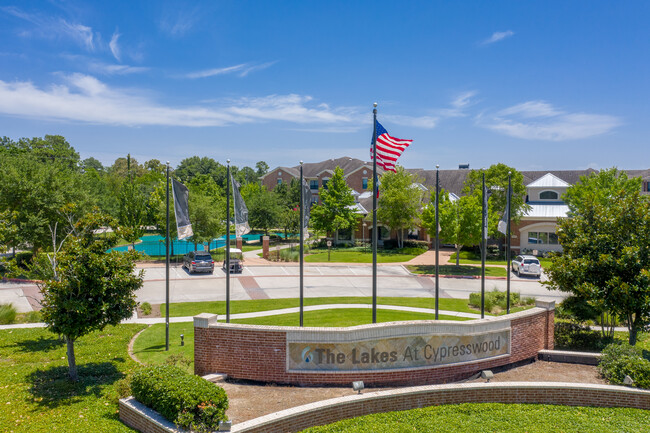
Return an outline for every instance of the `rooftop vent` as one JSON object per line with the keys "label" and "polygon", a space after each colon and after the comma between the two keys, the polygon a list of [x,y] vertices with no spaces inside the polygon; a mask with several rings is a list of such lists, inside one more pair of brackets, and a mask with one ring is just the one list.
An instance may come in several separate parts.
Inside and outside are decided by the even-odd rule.
{"label": "rooftop vent", "polygon": [[468,169],[470,168],[470,164],[469,163],[467,164],[459,164],[459,169]]}

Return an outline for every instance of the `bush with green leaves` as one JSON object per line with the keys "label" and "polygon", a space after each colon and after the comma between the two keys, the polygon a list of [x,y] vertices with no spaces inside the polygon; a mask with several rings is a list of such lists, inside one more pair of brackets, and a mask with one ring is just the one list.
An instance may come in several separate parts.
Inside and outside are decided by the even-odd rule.
{"label": "bush with green leaves", "polygon": [[143,302],[140,306],[140,308],[144,316],[149,316],[152,312],[152,307],[150,303],[148,302]]}
{"label": "bush with green leaves", "polygon": [[625,344],[612,343],[603,350],[599,366],[600,373],[611,382],[617,384],[623,384],[626,375],[630,376],[634,382],[633,386],[650,390],[650,360],[644,358],[642,352],[635,347]]}
{"label": "bush with green leaves", "polygon": [[[497,313],[507,309],[507,299],[506,292],[502,292],[495,288],[494,290],[485,292],[485,310],[492,313]],[[511,292],[510,295],[510,307],[535,304],[534,298],[521,298],[519,293]],[[476,308],[481,308],[481,293],[471,293],[469,299],[469,305]]]}
{"label": "bush with green leaves", "polygon": [[556,321],[554,328],[554,340],[556,349],[595,351],[600,351],[608,344],[612,342],[612,337],[603,337],[602,333],[596,330],[592,330],[589,326],[573,322]]}
{"label": "bush with green leaves", "polygon": [[188,373],[177,367],[169,365],[157,365],[143,368],[132,375],[130,386],[134,397],[140,402],[156,411],[179,427],[199,432],[206,432],[218,429],[219,421],[228,419],[225,414],[228,404],[228,399],[223,389],[198,376]]}
{"label": "bush with green leaves", "polygon": [[0,325],[10,324],[14,323],[16,318],[17,312],[16,308],[11,304],[0,304]]}

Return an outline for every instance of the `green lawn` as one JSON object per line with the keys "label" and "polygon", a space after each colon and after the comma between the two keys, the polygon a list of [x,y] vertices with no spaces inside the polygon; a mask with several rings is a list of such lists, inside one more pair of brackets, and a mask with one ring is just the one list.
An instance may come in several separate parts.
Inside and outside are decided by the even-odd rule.
{"label": "green lawn", "polygon": [[[165,362],[169,356],[181,354],[189,360],[193,360],[194,350],[194,334],[193,323],[170,323],[170,350],[165,352],[165,324],[154,324],[139,335],[134,344],[134,355],[143,362],[153,364]],[[339,326],[345,327],[372,323],[372,314],[371,309],[364,310],[354,309],[337,309],[333,310],[308,311],[304,313],[304,326],[334,327]],[[277,326],[299,326],[299,313],[287,314],[237,320],[232,320],[231,323]],[[390,310],[377,310],[377,322],[384,322],[414,320],[433,320],[436,315]],[[461,321],[470,319],[439,315],[439,320],[456,320]],[[185,346],[180,345],[180,334],[184,334]],[[193,366],[189,365],[188,371],[193,371]],[[225,321],[225,317],[220,317],[220,321]]]}
{"label": "green lawn", "polygon": [[[338,250],[332,250],[330,256],[330,262],[355,263],[372,263],[373,259],[372,251],[351,251],[343,249]],[[404,254],[397,252],[391,252],[391,250],[386,250],[382,251],[378,251],[377,258],[377,263],[386,263],[405,262],[410,260],[420,254]],[[328,262],[328,251],[321,251],[311,254],[305,256],[305,262]],[[311,250],[315,252],[320,250]]]}
{"label": "green lawn", "polygon": [[[299,298],[281,298],[279,299],[244,300],[230,301],[230,314],[245,313],[299,307]],[[194,316],[205,312],[223,315],[226,309],[225,301],[214,301],[210,302],[170,303],[170,317],[178,317]],[[435,298],[384,297],[378,297],[378,305],[393,305],[426,308],[435,308]],[[304,298],[304,306],[330,304],[372,304],[372,298],[368,297],[317,297],[317,298]],[[439,298],[439,309],[443,310],[476,313],[477,311],[468,307],[468,300],[444,298]],[[161,304],[161,311],[165,311],[165,305]]]}
{"label": "green lawn", "polygon": [[303,431],[311,433],[323,433],[344,432],[348,433],[383,432],[428,432],[432,433],[455,432],[509,432],[546,433],[552,432],[579,433],[647,432],[650,424],[650,411],[637,409],[614,408],[575,407],[529,404],[500,404],[496,403],[480,404],[465,404],[436,406],[406,411],[375,414],[342,421],[326,426],[314,427]]}
{"label": "green lawn", "polygon": [[[458,275],[477,276],[481,276],[481,267],[475,266],[470,266],[462,265],[458,266],[452,265],[439,265],[439,271],[440,275]],[[417,274],[435,274],[435,266],[431,265],[410,265],[406,268],[411,272]],[[485,276],[506,277],[507,275],[506,269],[498,267],[485,267]]]}
{"label": "green lawn", "polygon": [[55,335],[44,329],[17,329],[0,331],[0,402],[3,408],[0,412],[0,431],[13,432],[135,432],[119,421],[117,411],[118,382],[138,365],[127,355],[127,345],[134,334],[146,326],[140,325],[123,325],[116,327],[107,327],[103,332],[95,332],[80,339],[74,344],[80,380],[75,384],[67,380],[67,368],[66,347]]}

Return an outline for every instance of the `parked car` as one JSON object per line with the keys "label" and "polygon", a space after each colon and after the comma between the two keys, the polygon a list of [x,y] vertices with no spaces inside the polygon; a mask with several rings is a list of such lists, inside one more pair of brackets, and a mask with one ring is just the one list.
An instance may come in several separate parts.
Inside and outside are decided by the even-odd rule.
{"label": "parked car", "polygon": [[519,276],[524,275],[530,275],[538,277],[542,276],[541,275],[541,266],[539,260],[535,256],[527,255],[518,255],[512,262],[512,268],[513,272]]}
{"label": "parked car", "polygon": [[212,257],[209,252],[203,251],[193,251],[186,253],[183,259],[183,267],[187,268],[187,269],[190,274],[196,272],[208,272],[212,273],[214,270],[214,261]]}
{"label": "parked car", "polygon": [[[240,259],[234,258],[231,257],[229,262],[230,268],[230,273],[242,273],[243,269],[243,267],[242,263]],[[226,271],[226,261],[224,260],[222,267],[223,270]]]}

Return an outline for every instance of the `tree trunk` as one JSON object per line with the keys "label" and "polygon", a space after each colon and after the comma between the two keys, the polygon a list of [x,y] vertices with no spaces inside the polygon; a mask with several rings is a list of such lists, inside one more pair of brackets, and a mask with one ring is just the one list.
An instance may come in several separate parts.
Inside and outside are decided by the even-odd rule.
{"label": "tree trunk", "polygon": [[634,320],[632,320],[632,315],[628,316],[629,341],[630,346],[635,346],[637,339],[638,330],[641,328],[641,319],[640,321],[641,314],[637,313]]}
{"label": "tree trunk", "polygon": [[75,381],[79,380],[78,379],[76,361],[75,357],[74,348],[74,341],[66,337],[67,347],[67,356],[69,368],[69,376],[70,380]]}
{"label": "tree trunk", "polygon": [[460,250],[462,247],[461,245],[457,244],[456,245],[456,266],[459,267],[459,260]]}

